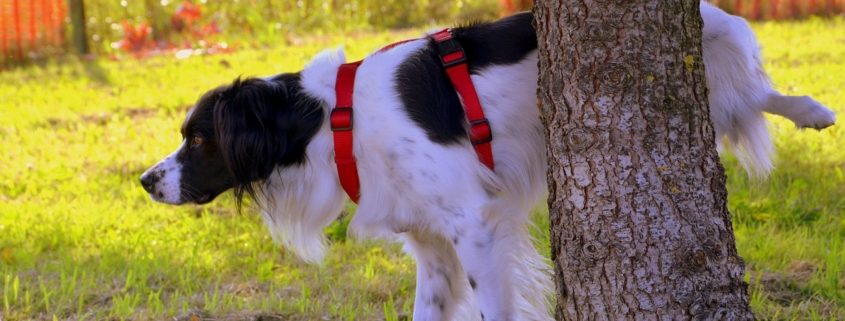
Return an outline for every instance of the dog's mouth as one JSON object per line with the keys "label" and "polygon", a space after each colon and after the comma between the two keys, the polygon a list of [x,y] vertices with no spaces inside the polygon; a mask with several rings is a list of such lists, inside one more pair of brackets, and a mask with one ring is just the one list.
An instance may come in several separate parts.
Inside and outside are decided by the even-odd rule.
{"label": "dog's mouth", "polygon": [[200,205],[206,204],[212,201],[215,198],[210,194],[204,194],[194,199],[193,202]]}
{"label": "dog's mouth", "polygon": [[180,200],[182,204],[187,203],[193,203],[199,205],[203,205],[212,202],[218,196],[223,192],[213,192],[209,193],[204,193],[197,195],[186,195],[184,192]]}
{"label": "dog's mouth", "polygon": [[174,200],[166,198],[164,194],[161,192],[152,192],[154,193],[149,193],[150,198],[154,201],[157,202],[172,205],[178,205],[183,204],[186,202],[181,197],[177,200]]}
{"label": "dog's mouth", "polygon": [[171,205],[183,205],[189,203],[191,203],[199,205],[203,205],[209,203],[215,199],[217,195],[208,194],[204,194],[199,196],[195,196],[181,195],[178,200],[168,200],[163,197],[160,193],[149,193],[150,196],[154,201]]}

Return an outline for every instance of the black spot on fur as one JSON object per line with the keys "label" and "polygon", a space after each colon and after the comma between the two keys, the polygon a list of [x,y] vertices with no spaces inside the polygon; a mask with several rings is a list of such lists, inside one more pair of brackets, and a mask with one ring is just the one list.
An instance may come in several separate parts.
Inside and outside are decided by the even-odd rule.
{"label": "black spot on fur", "polygon": [[[441,63],[434,41],[430,39],[425,47],[402,63],[395,73],[397,91],[410,118],[425,131],[429,139],[440,144],[453,144],[467,138],[466,122],[462,105]],[[533,25],[533,15],[529,13],[521,13],[490,23],[483,23],[454,28],[453,33],[456,39],[464,48],[468,62],[470,73],[475,74],[491,65],[504,65],[517,63],[537,48],[536,34]]]}
{"label": "black spot on fur", "polygon": [[474,278],[470,276],[469,278],[468,276],[470,287],[474,290],[475,288],[476,290],[477,284]]}
{"label": "black spot on fur", "polygon": [[445,301],[442,297],[438,295],[433,295],[430,301],[431,306],[432,305],[436,305],[439,309],[441,312],[445,310]]}
{"label": "black spot on fur", "polygon": [[428,171],[422,170],[420,173],[420,175],[428,180],[433,183],[437,183],[439,179],[438,175],[435,174]]}

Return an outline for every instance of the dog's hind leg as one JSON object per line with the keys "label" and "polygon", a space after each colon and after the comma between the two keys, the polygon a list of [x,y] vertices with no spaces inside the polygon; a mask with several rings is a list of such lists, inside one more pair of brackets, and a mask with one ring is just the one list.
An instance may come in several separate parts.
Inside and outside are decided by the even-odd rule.
{"label": "dog's hind leg", "polygon": [[[513,254],[508,249],[508,241],[501,231],[497,231],[497,227],[488,222],[479,222],[473,226],[466,226],[465,233],[459,238],[454,238],[455,248],[476,299],[482,321],[510,321],[515,320],[515,313],[514,298],[515,290],[513,276],[511,275],[512,265],[511,258]],[[509,227],[502,227],[503,230]]]}
{"label": "dog's hind leg", "polygon": [[773,91],[769,95],[764,107],[764,111],[782,116],[787,118],[794,122],[798,127],[803,128],[823,129],[834,124],[836,119],[835,113],[808,96],[785,96]]}
{"label": "dog's hind leg", "polygon": [[771,155],[773,151],[763,111],[768,94],[772,90],[768,77],[762,68],[759,48],[752,30],[745,20],[728,14],[720,9],[702,2],[701,9],[704,25],[702,45],[706,79],[709,90],[709,99],[710,114],[715,130],[716,143],[721,143],[723,137],[727,137],[741,164],[749,173],[758,176],[766,176],[772,169]]}
{"label": "dog's hind leg", "polygon": [[[524,225],[515,231],[510,243],[513,253],[512,258],[515,293],[516,320],[549,321],[553,320],[551,308],[554,288],[552,280],[553,276],[549,261],[538,252],[533,243],[528,227]],[[530,214],[521,214],[527,217]]]}
{"label": "dog's hind leg", "polygon": [[[416,296],[414,306],[414,315],[413,320],[426,321],[454,320],[458,307],[465,308],[472,303],[467,294],[468,285],[462,269],[451,243],[445,239],[439,236],[414,232],[410,232],[405,235],[406,249],[415,257],[417,268]],[[474,311],[478,311],[473,307],[467,307]]]}
{"label": "dog's hind leg", "polygon": [[551,288],[551,280],[547,265],[533,247],[525,224],[521,224],[513,212],[491,205],[484,215],[468,215],[459,222],[453,222],[460,233],[452,236],[452,241],[475,297],[482,320],[490,321],[535,320],[552,320],[548,307],[548,295]]}
{"label": "dog's hind leg", "polygon": [[721,142],[723,135],[727,137],[741,164],[751,174],[764,177],[773,167],[770,158],[773,150],[763,112],[767,112],[783,116],[793,121],[798,127],[822,129],[831,125],[836,121],[834,113],[808,96],[784,96],[772,88],[769,78],[762,65],[762,54],[753,31],[744,19],[731,15],[712,5],[702,1],[701,11],[704,24],[702,44],[706,78],[710,92],[708,97],[710,106],[710,112],[716,134],[716,143]]}

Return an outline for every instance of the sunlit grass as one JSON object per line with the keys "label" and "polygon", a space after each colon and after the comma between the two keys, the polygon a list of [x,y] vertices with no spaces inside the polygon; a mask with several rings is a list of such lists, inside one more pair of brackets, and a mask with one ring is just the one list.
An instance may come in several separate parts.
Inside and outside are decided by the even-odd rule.
{"label": "sunlit grass", "polygon": [[[760,182],[746,179],[732,160],[728,161],[729,205],[733,214],[739,252],[745,259],[750,272],[749,278],[758,282],[753,287],[753,305],[761,319],[800,320],[840,320],[845,314],[845,200],[845,153],[841,147],[845,134],[840,125],[821,131],[796,129],[792,123],[782,118],[769,117],[777,151],[776,169],[768,180]],[[786,94],[809,95],[837,111],[840,122],[845,112],[845,21],[813,19],[805,22],[762,23],[754,25],[764,51],[766,66],[777,88]]]}
{"label": "sunlit grass", "polygon": [[[170,57],[136,60],[51,63],[30,66],[0,73],[0,238],[0,317],[4,320],[33,319],[159,319],[188,316],[249,319],[258,316],[288,320],[340,319],[345,320],[401,319],[413,309],[414,263],[395,245],[345,241],[345,226],[337,223],[327,231],[335,242],[325,262],[319,266],[306,265],[272,243],[258,216],[249,211],[238,215],[228,195],[208,206],[172,207],[151,202],[136,181],[141,172],[180,144],[177,132],[187,107],[205,90],[241,75],[263,76],[285,71],[298,71],[317,51],[346,42],[347,56],[355,60],[384,44],[419,34],[415,32],[363,34],[351,39],[334,38],[304,39],[300,45],[174,60]],[[740,252],[748,264],[753,306],[761,319],[802,320],[835,320],[845,314],[845,200],[845,154],[839,146],[845,134],[838,126],[821,132],[796,130],[788,121],[772,117],[772,129],[778,149],[777,169],[768,181],[749,181],[730,156],[725,161],[729,176],[730,203]],[[767,67],[779,89],[791,94],[809,94],[843,114],[845,103],[845,20],[755,24],[768,61]],[[538,216],[541,239],[547,239],[543,210]]]}
{"label": "sunlit grass", "polygon": [[[257,216],[252,213],[237,214],[228,195],[208,207],[174,207],[152,203],[136,183],[141,172],[179,144],[178,130],[185,110],[203,91],[242,75],[263,76],[285,71],[297,71],[319,50],[342,43],[337,39],[310,39],[307,45],[176,60],[166,57],[141,60],[78,62],[25,67],[0,74],[0,138],[4,147],[0,159],[0,282],[3,320],[32,318],[43,319],[74,317],[84,319],[126,318],[153,319],[197,313],[201,315],[279,315],[287,319],[313,320],[321,317],[368,320],[384,312],[384,304],[391,296],[398,314],[409,312],[414,266],[395,246],[337,242],[323,266],[307,266],[273,244]],[[361,57],[382,44],[411,35],[388,33],[356,36],[346,53],[352,58]],[[337,240],[345,237],[342,226],[334,226],[330,232]]]}

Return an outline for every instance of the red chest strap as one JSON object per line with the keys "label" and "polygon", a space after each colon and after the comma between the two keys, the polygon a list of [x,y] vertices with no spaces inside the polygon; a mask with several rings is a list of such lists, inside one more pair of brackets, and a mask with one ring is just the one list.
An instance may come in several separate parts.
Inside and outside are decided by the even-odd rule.
{"label": "red chest strap", "polygon": [[[467,119],[470,125],[470,140],[481,162],[493,171],[494,167],[491,147],[492,133],[489,123],[485,117],[478,96],[471,79],[466,61],[466,56],[461,46],[453,37],[449,29],[445,29],[432,35],[440,55],[441,61],[450,80],[462,101]],[[341,65],[338,71],[335,89],[336,93],[336,107],[331,111],[330,120],[334,140],[335,160],[341,185],[352,201],[358,203],[360,196],[360,184],[353,149],[353,106],[352,102],[354,85],[356,73],[361,61]],[[407,40],[384,47],[383,51],[410,40]]]}
{"label": "red chest strap", "polygon": [[361,61],[341,65],[338,71],[335,89],[336,93],[336,107],[331,111],[330,118],[331,128],[333,132],[333,136],[335,153],[335,160],[341,185],[353,202],[357,203],[360,196],[360,191],[359,178],[353,152],[353,137],[352,133],[353,123],[353,106],[352,102],[355,77],[357,70],[361,63]]}

